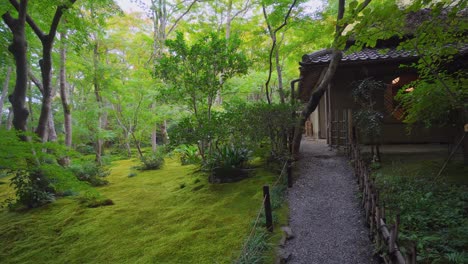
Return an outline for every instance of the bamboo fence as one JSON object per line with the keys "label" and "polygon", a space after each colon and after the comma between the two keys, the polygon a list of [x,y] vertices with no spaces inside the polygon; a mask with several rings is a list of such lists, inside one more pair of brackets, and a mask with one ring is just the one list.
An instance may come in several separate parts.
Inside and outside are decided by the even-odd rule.
{"label": "bamboo fence", "polygon": [[362,194],[362,204],[365,214],[365,218],[370,230],[372,238],[384,262],[388,264],[415,264],[417,256],[415,243],[411,243],[412,245],[404,250],[405,254],[402,253],[401,247],[398,243],[398,235],[401,215],[397,214],[394,225],[390,227],[387,224],[385,206],[383,202],[381,202],[378,190],[374,180],[370,177],[370,169],[362,157],[358,145],[354,140],[350,140],[349,155],[354,164],[354,170],[360,190]]}

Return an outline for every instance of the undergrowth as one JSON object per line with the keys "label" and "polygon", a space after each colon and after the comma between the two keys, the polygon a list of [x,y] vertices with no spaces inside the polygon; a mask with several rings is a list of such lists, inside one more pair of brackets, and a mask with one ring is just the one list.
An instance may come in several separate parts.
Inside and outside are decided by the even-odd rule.
{"label": "undergrowth", "polygon": [[[433,178],[443,162],[431,160],[417,161],[407,162],[396,162],[384,164],[383,168],[373,172],[387,208],[387,219],[391,224],[397,213],[400,213],[401,221],[399,238],[403,245],[407,245],[412,241],[417,242],[418,263],[468,263],[467,247],[468,243],[468,191],[467,185],[456,185],[449,182],[450,176],[446,175],[440,179]],[[458,166],[455,162],[454,166]]]}

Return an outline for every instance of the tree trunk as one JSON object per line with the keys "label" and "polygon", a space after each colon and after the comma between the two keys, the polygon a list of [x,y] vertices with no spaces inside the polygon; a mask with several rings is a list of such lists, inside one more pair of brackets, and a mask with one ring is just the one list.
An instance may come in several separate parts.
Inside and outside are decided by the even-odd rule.
{"label": "tree trunk", "polygon": [[51,142],[56,142],[57,140],[57,136],[55,128],[55,124],[53,114],[52,110],[51,112],[50,110],[49,114],[47,130],[47,140]]}
{"label": "tree trunk", "polygon": [[[157,150],[157,126],[156,122],[153,126],[151,136],[151,141],[152,151],[154,154]],[[151,105],[151,109],[154,114],[155,104],[155,103],[152,103]]]}
{"label": "tree trunk", "polygon": [[167,130],[167,120],[164,120],[162,127],[161,125],[161,129],[163,144],[168,144],[169,142],[169,138]]}
{"label": "tree trunk", "polygon": [[339,63],[342,57],[342,52],[334,48],[331,55],[331,60],[329,64],[328,68],[324,76],[315,92],[313,92],[307,104],[301,112],[296,125],[294,132],[293,145],[292,149],[294,158],[298,159],[300,144],[302,137],[302,132],[304,128],[304,125],[307,119],[314,110],[315,110],[319,103],[329,84],[335,73]]}
{"label": "tree trunk", "polygon": [[96,136],[95,148],[96,154],[95,161],[100,165],[102,165],[102,153],[103,141],[100,137],[100,131],[103,127],[103,121],[102,117],[103,115],[102,110],[103,112],[103,107],[102,98],[100,92],[100,84],[98,74],[99,53],[98,50],[99,47],[96,39],[93,51],[94,79],[93,77],[94,91],[99,110],[98,111],[98,132]]}
{"label": "tree trunk", "polygon": [[[8,97],[12,105],[13,113],[13,126],[20,131],[27,131],[27,121],[29,113],[26,107],[26,96],[28,77],[27,45],[25,30],[26,13],[28,0],[21,0],[19,6],[18,19],[14,19],[9,12],[5,13],[2,17],[5,22],[13,33],[13,39],[11,44],[8,48],[13,55],[16,63],[16,80],[14,92]],[[27,140],[27,137],[22,136],[22,140]]]}
{"label": "tree trunk", "polygon": [[280,101],[283,105],[285,102],[285,96],[283,88],[282,70],[280,61],[279,56],[279,48],[276,48],[275,53],[275,57],[276,67],[278,82],[278,90],[280,97]]}
{"label": "tree trunk", "polygon": [[[60,74],[59,78],[60,86],[60,94],[64,115],[65,139],[65,145],[70,148],[72,145],[72,121],[71,108],[68,97],[68,89],[66,79],[66,66],[65,68],[66,60],[66,49],[64,41],[62,41],[60,49]],[[62,33],[61,36],[62,40],[64,40],[66,37],[65,33]]]}
{"label": "tree trunk", "polygon": [[152,151],[154,154],[157,150],[157,133],[156,124],[155,124],[152,131],[151,138]]}
{"label": "tree trunk", "polygon": [[8,131],[11,130],[12,126],[13,118],[13,110],[11,106],[9,109],[7,121],[6,128]]}
{"label": "tree trunk", "polygon": [[130,133],[133,139],[138,152],[140,158],[143,158],[143,154],[140,146],[140,142],[137,140],[136,136],[135,136],[133,131],[130,131]]}
{"label": "tree trunk", "polygon": [[9,88],[9,85],[12,68],[11,66],[8,66],[3,87],[1,96],[0,101],[0,125],[2,124],[3,118],[3,110],[4,102],[7,96]]}
{"label": "tree trunk", "polygon": [[43,48],[43,58],[39,62],[41,70],[42,79],[43,93],[42,103],[40,115],[38,123],[36,130],[36,134],[40,137],[43,142],[47,142],[47,134],[49,127],[49,120],[51,109],[52,98],[51,79],[51,74],[52,64],[51,53],[53,41],[48,38],[42,42]]}

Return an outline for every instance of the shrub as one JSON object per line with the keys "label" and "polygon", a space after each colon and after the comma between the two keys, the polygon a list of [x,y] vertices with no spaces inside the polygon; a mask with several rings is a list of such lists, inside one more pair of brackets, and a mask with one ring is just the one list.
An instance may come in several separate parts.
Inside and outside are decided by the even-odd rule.
{"label": "shrub", "polygon": [[94,162],[85,162],[80,164],[74,164],[70,166],[70,169],[79,180],[89,182],[93,186],[102,186],[108,184],[108,180],[103,179],[110,174],[110,170],[102,166],[100,166]]}
{"label": "shrub", "polygon": [[137,169],[142,171],[149,170],[156,170],[162,168],[162,167],[164,163],[164,159],[165,153],[161,150],[158,149],[158,152],[143,156],[140,159],[142,163],[141,165],[136,167]]}
{"label": "shrub", "polygon": [[203,165],[203,169],[210,171],[216,168],[245,168],[246,164],[250,157],[251,151],[246,148],[242,147],[237,147],[233,145],[228,146],[224,146],[217,150],[207,157]]}
{"label": "shrub", "polygon": [[[432,182],[435,180],[429,175],[412,175],[403,169],[398,169],[394,171],[383,173],[379,170],[375,173],[377,184],[380,187],[383,201],[391,206],[387,212],[388,218],[391,222],[399,212],[401,216],[401,221],[399,239],[403,245],[412,241],[417,242],[418,254],[418,260],[422,263],[454,263],[462,257],[468,243],[468,211],[466,210],[468,202],[468,194],[466,186],[458,186],[442,182]],[[401,168],[403,164],[395,164]],[[429,173],[425,171],[416,173]],[[431,166],[425,163],[426,167]]]}
{"label": "shrub", "polygon": [[174,152],[179,154],[180,156],[180,160],[182,165],[197,164],[201,163],[201,158],[198,152],[198,147],[194,145],[180,145],[179,147],[174,150]]}
{"label": "shrub", "polygon": [[47,178],[43,175],[42,171],[38,170],[27,171],[23,170],[17,170],[14,176],[11,180],[11,184],[14,188],[16,192],[16,200],[11,200],[7,201],[8,207],[11,209],[13,209],[19,205],[23,205],[29,208],[35,208],[54,201],[55,200],[54,189],[50,187],[50,184]]}

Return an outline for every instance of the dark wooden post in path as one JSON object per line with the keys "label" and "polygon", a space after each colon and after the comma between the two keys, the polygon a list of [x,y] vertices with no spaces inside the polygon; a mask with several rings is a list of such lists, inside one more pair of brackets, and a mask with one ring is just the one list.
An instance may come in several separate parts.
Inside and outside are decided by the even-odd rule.
{"label": "dark wooden post in path", "polygon": [[273,225],[272,214],[270,198],[269,187],[270,186],[266,185],[264,186],[263,187],[263,191],[264,203],[266,222],[266,227],[268,231],[273,232]]}

